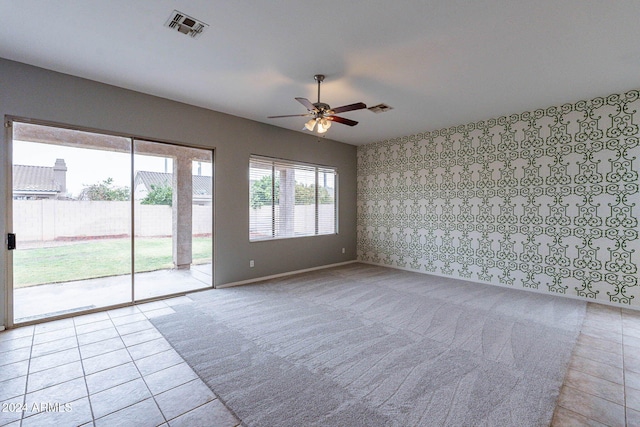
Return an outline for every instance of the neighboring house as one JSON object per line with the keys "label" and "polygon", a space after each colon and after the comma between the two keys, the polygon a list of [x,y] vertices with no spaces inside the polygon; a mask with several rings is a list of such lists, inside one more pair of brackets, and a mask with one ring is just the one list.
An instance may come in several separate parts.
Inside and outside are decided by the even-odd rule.
{"label": "neighboring house", "polygon": [[[152,185],[155,187],[172,186],[173,178],[173,174],[168,173],[145,171],[137,171],[134,180],[134,196],[135,200],[142,200],[152,189]],[[206,206],[211,205],[212,197],[212,176],[193,175],[193,204]]]}
{"label": "neighboring house", "polygon": [[66,176],[67,168],[64,159],[56,159],[54,167],[24,165],[13,165],[13,200],[21,200],[56,199],[67,198],[66,181]]}

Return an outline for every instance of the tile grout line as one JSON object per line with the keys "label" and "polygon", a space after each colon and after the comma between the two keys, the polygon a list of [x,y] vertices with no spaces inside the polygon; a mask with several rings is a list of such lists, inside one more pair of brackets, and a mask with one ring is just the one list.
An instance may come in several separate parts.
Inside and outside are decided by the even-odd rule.
{"label": "tile grout line", "polygon": [[[155,398],[156,396],[151,391],[148,386],[146,382],[145,377],[140,371],[137,365],[134,360],[134,365],[135,365],[149,391],[151,394],[153,399],[164,418],[167,425],[171,421],[197,408],[193,408],[186,412],[178,415],[170,419],[167,418],[157,402]],[[150,321],[151,318],[146,314],[160,309],[155,310],[141,311],[144,316],[145,316],[146,320],[150,322],[154,331],[159,332],[155,326]],[[154,372],[155,373],[160,372],[165,369],[168,369],[181,363],[185,363],[183,359],[182,362],[177,363],[173,365],[166,367],[158,371]],[[195,379],[183,384],[177,386],[173,388],[175,388],[196,380]],[[166,306],[159,309],[172,308],[171,307],[165,304]],[[159,395],[172,389],[169,389],[157,394]],[[198,408],[210,402],[205,403],[196,407]],[[148,358],[155,355],[149,355]],[[171,347],[174,351],[173,346]],[[159,352],[155,354],[160,354]],[[128,352],[128,346],[127,349]]]}
{"label": "tile grout line", "polygon": [[[165,423],[168,423],[185,414],[203,406],[211,402],[211,401],[206,402],[194,408],[192,408],[185,412],[177,415],[170,419],[167,418],[162,410],[156,400],[156,395],[153,394],[149,388],[141,372],[141,377],[155,402],[162,415],[165,420]],[[158,393],[158,395],[162,394],[171,390],[196,381],[202,381],[199,376],[195,376],[197,377],[184,383],[178,385],[162,392]],[[154,373],[161,372],[161,371],[178,365],[186,362],[184,361],[173,365],[172,365]],[[217,400],[217,397],[214,393],[215,399],[212,400]],[[136,364],[136,369],[140,372],[137,366]]]}
{"label": "tile grout line", "polygon": [[85,389],[87,393],[87,399],[89,404],[90,414],[91,412],[92,423],[95,427],[95,419],[92,402],[91,403],[90,393],[87,382],[87,375],[85,369],[84,363],[84,359],[81,352],[80,345],[78,338],[78,334],[76,321],[74,316],[73,322],[78,354],[80,358],[80,360],[83,376],[83,381],[85,385]]}
{"label": "tile grout line", "polygon": [[[622,379],[623,401],[623,405],[625,417],[625,426],[626,424],[626,412],[627,407],[626,400],[625,372],[624,365],[624,332],[622,318],[622,313],[620,310],[620,331],[622,352]],[[567,385],[563,383],[565,386],[605,400],[614,404],[620,405],[619,404],[607,398],[595,395],[595,394]],[[593,375],[588,372],[584,372],[578,369],[571,368],[571,363],[568,369],[573,369],[578,371],[584,374],[614,384],[618,384],[610,380]],[[601,339],[612,342],[615,342],[611,340],[607,340],[603,338],[595,337]],[[593,360],[586,357],[585,358],[591,360]],[[566,381],[566,375],[565,378]]]}
{"label": "tile grout line", "polygon": [[[584,390],[582,390],[573,386],[563,384],[564,387],[569,388],[578,392],[584,394],[603,400],[612,404],[626,408],[626,405],[622,405],[606,398],[596,395]],[[586,417],[591,419],[591,418],[584,414],[580,414]],[[557,405],[560,406],[562,405]],[[593,420],[596,421],[598,420]]]}
{"label": "tile grout line", "polygon": [[[242,425],[242,421],[220,398],[202,379],[175,349],[171,343],[169,343],[172,350],[176,352],[182,361],[174,365],[164,368],[165,369],[184,363],[196,374],[196,378],[185,383],[172,388],[176,388],[194,381],[199,381],[206,387],[210,390],[214,397],[213,400],[202,403],[202,404],[190,409],[187,411],[177,415],[173,418],[169,419],[165,416],[161,409],[160,410],[168,425],[172,421],[186,414],[204,406],[216,400],[220,402],[228,411],[234,415],[236,419],[241,421],[233,427],[238,427]],[[152,327],[155,331],[159,332],[153,323],[151,321]],[[147,316],[147,312],[143,312],[148,321],[151,319]],[[157,394],[160,394],[167,392],[172,389],[169,389]],[[173,309],[172,305],[167,307]],[[155,402],[155,395],[152,395]],[[163,339],[167,340],[166,339],[163,335]],[[144,376],[142,376],[143,380],[144,382]]]}
{"label": "tile grout line", "polygon": [[[574,345],[574,349],[572,350],[572,354],[563,379],[558,398],[558,402],[556,404],[556,409],[554,409],[554,415],[551,421],[552,425],[558,407],[562,408],[565,410],[578,415],[586,418],[592,421],[592,418],[584,414],[575,411],[570,409],[563,406],[559,403],[559,399],[563,392],[564,388],[571,388],[577,390],[574,387],[571,387],[566,384],[566,380],[569,374],[569,370],[574,357],[575,348],[579,339],[580,335],[582,335],[582,328],[584,327],[584,323],[587,319],[589,315],[589,303],[586,304],[585,311],[585,315],[581,326],[576,339],[576,345]],[[581,392],[579,389],[578,391]]]}
{"label": "tile grout line", "polygon": [[[129,346],[125,343],[123,338],[118,327],[114,325],[117,333],[124,346],[124,347],[140,377],[152,398],[157,408],[164,420],[163,424],[167,424],[168,422],[167,418],[157,402],[153,393],[149,387],[145,378],[145,377],[140,370],[135,360],[129,350]],[[136,307],[144,316],[146,319],[146,314],[136,306]],[[136,402],[130,405],[126,407],[129,407],[141,402]],[[115,412],[126,408],[122,408]]]}
{"label": "tile grout line", "polygon": [[[206,387],[210,390],[214,397],[214,399],[210,401],[205,402],[183,413],[179,414],[172,418],[166,421],[168,423],[186,414],[202,407],[212,402],[217,400],[239,420],[241,419],[225,404],[221,401],[219,397],[200,377],[193,369],[182,357],[169,342],[170,348],[175,352],[176,352],[182,361],[174,365],[164,368],[165,369],[175,366],[179,365],[180,363],[184,363],[196,374],[196,378],[184,384],[196,381],[199,381]],[[147,312],[144,312],[145,317],[150,321],[152,319],[147,316]],[[242,425],[242,421],[236,425],[233,427],[238,427]],[[152,324],[154,330],[159,332],[156,327]],[[173,310],[173,306],[169,306],[167,307]],[[164,392],[169,391],[168,389]],[[158,394],[165,393],[163,392]],[[166,338],[162,337],[166,340]]]}
{"label": "tile grout line", "polygon": [[[626,394],[624,384],[624,345],[622,352],[623,362],[622,368],[623,372],[623,397],[625,397],[624,404],[622,405],[619,404],[610,400],[579,389],[566,384],[566,380],[570,367],[568,368],[563,381],[561,392],[562,394],[562,388],[569,388],[577,391],[606,401],[611,403],[615,405],[622,406],[624,414],[625,426],[627,425],[626,418]],[[557,403],[555,408],[560,407],[565,410],[583,417],[596,422],[601,423],[600,421],[595,420],[590,416],[586,414],[574,411],[563,406]],[[588,303],[586,312],[585,313],[585,320],[587,320],[589,313],[589,305],[592,303]],[[621,329],[622,327],[622,315],[620,310],[620,315]],[[570,361],[569,366],[571,366],[571,361],[573,358],[573,351],[572,353],[572,357]],[[579,334],[582,334],[582,326]],[[596,362],[595,360],[587,358],[589,360]],[[620,333],[622,336],[622,328]],[[584,327],[584,320],[583,325]],[[555,416],[555,409],[554,414]],[[553,417],[552,420],[553,423]]]}
{"label": "tile grout line", "polygon": [[[623,380],[623,384],[616,383],[607,379],[596,376],[588,372],[586,372],[576,369],[569,367],[568,371],[573,370],[589,377],[595,378],[599,380],[604,381],[611,384],[624,387],[624,377]],[[599,396],[595,394],[582,390],[573,386],[562,383],[566,386],[574,389],[608,401],[615,404],[620,405],[620,403],[618,403],[605,397]],[[625,407],[626,407],[626,402],[624,403]]]}
{"label": "tile grout line", "polygon": [[[92,422],[95,426],[96,419],[92,407],[90,398],[91,394],[88,388],[87,379],[87,375],[84,369],[84,360],[80,354],[84,377],[85,386],[87,389],[87,394],[91,409],[92,413]],[[108,319],[112,324],[118,335],[126,350],[126,346],[121,337],[116,325],[113,322],[113,320],[110,315]],[[135,381],[135,379],[116,385],[112,386],[98,392],[94,393],[95,394],[117,387],[120,385]],[[106,414],[99,418],[105,417],[122,409],[132,406],[133,404],[107,414]],[[105,368],[88,375],[95,374],[112,368]],[[88,345],[93,344],[108,340],[109,338],[102,340],[93,342]],[[119,350],[113,350],[100,354],[102,355],[111,353]],[[90,334],[101,330],[96,330],[85,333],[86,334]],[[95,357],[99,357],[101,355],[90,356],[89,358]],[[131,362],[135,364],[132,357]],[[130,358],[132,356],[127,352]]]}
{"label": "tile grout line", "polygon": [[[29,353],[29,357],[27,365],[27,370],[24,389],[24,395],[22,396],[23,409],[26,402],[27,393],[29,382],[30,372],[31,366],[31,362],[35,337],[36,328],[34,325],[31,335],[31,344]],[[23,422],[25,413],[24,408],[21,412],[20,420],[19,421],[21,427]]]}
{"label": "tile grout line", "polygon": [[[211,391],[215,398],[212,400],[203,403],[197,406],[192,408],[185,412],[179,414],[170,419],[165,418],[167,423],[169,423],[184,415],[210,403],[216,400],[219,400],[213,391]],[[179,386],[173,387],[176,388],[188,384],[192,382],[200,381],[204,384],[200,378],[198,377],[197,377]],[[161,394],[169,391],[173,389],[169,389],[164,392],[158,394]]]}
{"label": "tile grout line", "polygon": [[[583,417],[591,421],[605,425],[605,424],[593,419],[590,417],[586,415],[576,411],[568,408],[561,405],[557,405],[557,407],[564,409],[566,411],[570,412],[579,416],[579,417]],[[553,417],[551,427],[555,427],[553,423]],[[555,412],[554,410],[554,414],[555,416]]]}

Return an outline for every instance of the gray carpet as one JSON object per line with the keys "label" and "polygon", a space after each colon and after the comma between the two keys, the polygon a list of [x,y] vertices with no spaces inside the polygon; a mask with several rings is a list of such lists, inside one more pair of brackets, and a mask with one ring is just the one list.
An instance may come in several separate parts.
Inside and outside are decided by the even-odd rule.
{"label": "gray carpet", "polygon": [[267,281],[258,284],[191,294],[194,303],[174,307],[177,312],[151,321],[216,394],[248,426],[540,426],[549,425],[573,348],[583,320],[586,304],[580,301],[361,264],[350,265]]}

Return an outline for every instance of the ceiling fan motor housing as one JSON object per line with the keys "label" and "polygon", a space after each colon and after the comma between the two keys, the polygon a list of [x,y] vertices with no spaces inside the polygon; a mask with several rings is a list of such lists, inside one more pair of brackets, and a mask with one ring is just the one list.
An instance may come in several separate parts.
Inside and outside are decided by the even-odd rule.
{"label": "ceiling fan motor housing", "polygon": [[328,104],[319,102],[317,102],[313,104],[316,109],[323,113],[329,110],[330,110],[330,106]]}
{"label": "ceiling fan motor housing", "polygon": [[296,96],[295,100],[302,104],[307,110],[306,114],[285,115],[273,116],[269,116],[269,118],[296,117],[301,116],[314,117],[305,124],[305,128],[311,131],[318,125],[318,133],[324,133],[331,126],[331,122],[336,122],[350,126],[355,126],[359,122],[334,115],[337,113],[365,109],[367,108],[365,104],[360,102],[339,107],[332,109],[329,104],[320,102],[320,89],[321,83],[326,76],[318,74],[313,77],[317,81],[318,91],[318,102],[312,103],[306,98]]}

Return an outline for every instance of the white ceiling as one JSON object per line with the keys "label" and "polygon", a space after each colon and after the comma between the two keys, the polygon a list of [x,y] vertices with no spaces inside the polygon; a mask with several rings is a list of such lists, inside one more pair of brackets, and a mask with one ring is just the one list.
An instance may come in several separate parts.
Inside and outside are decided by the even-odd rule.
{"label": "white ceiling", "polygon": [[[383,102],[395,108],[381,115],[364,110],[341,114],[361,123],[353,128],[334,123],[326,137],[357,145],[475,121],[640,88],[640,0],[608,0],[406,0],[402,1],[342,0],[305,1],[297,0],[242,1],[198,0],[0,0],[0,57],[79,76],[295,130],[302,129],[305,118],[266,119],[270,115],[305,113],[304,108],[293,97],[304,97],[316,102],[314,74],[325,73],[321,100],[334,107],[361,101],[370,106]],[[163,26],[174,8],[210,25],[196,40]]]}

